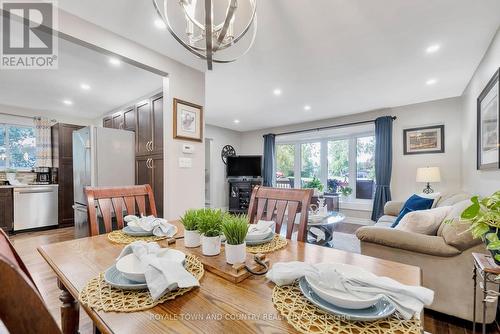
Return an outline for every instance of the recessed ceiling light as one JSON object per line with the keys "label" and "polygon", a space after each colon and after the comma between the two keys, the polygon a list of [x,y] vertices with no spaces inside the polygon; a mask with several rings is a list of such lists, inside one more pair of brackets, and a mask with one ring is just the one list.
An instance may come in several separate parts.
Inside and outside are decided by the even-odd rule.
{"label": "recessed ceiling light", "polygon": [[111,64],[117,66],[118,66],[122,63],[121,62],[118,58],[113,57],[109,58],[110,65]]}
{"label": "recessed ceiling light", "polygon": [[432,44],[434,45],[430,45],[426,50],[426,53],[431,54],[436,52],[440,49],[440,45],[438,44]]}
{"label": "recessed ceiling light", "polygon": [[90,90],[91,87],[89,87],[91,86],[85,83],[83,83],[80,85],[81,89],[86,90]]}
{"label": "recessed ceiling light", "polygon": [[154,21],[154,25],[157,26],[155,27],[162,30],[166,29],[166,25],[162,19],[157,19]]}
{"label": "recessed ceiling light", "polygon": [[311,110],[311,106],[309,105],[305,105],[304,108],[305,111],[310,111]]}
{"label": "recessed ceiling light", "polygon": [[70,100],[67,99],[62,101],[65,105],[73,105],[73,102]]}
{"label": "recessed ceiling light", "polygon": [[426,85],[433,85],[437,83],[437,79],[431,78],[433,79],[430,79],[426,81]]}
{"label": "recessed ceiling light", "polygon": [[282,93],[281,89],[277,88],[273,90],[273,94],[276,96],[278,96],[282,94]]}
{"label": "recessed ceiling light", "polygon": [[239,124],[240,122],[240,120],[236,119],[233,121],[235,124]]}

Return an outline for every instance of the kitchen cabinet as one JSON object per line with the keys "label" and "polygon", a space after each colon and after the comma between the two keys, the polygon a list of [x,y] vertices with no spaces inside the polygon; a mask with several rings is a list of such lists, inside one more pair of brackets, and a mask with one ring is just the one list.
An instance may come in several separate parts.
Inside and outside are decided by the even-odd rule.
{"label": "kitchen cabinet", "polygon": [[135,113],[135,109],[134,107],[130,107],[129,109],[123,112],[123,120],[124,124],[123,129],[136,132],[136,123],[135,118],[136,120]]}
{"label": "kitchen cabinet", "polygon": [[7,232],[7,233],[13,230],[13,188],[0,188],[0,228]]}
{"label": "kitchen cabinet", "polygon": [[159,217],[163,217],[163,189],[164,181],[163,174],[164,176],[163,170],[164,166],[163,161],[163,155],[156,155],[152,156],[144,156],[136,157],[136,184],[150,184],[152,188],[155,200],[157,211]]}
{"label": "kitchen cabinet", "polygon": [[151,151],[149,146],[152,140],[152,120],[151,109],[149,101],[146,101],[136,107],[136,118],[137,122],[136,133],[136,155],[140,156],[149,154]]}
{"label": "kitchen cabinet", "polygon": [[106,128],[111,128],[113,127],[112,120],[111,116],[110,116],[103,118],[103,127]]}
{"label": "kitchen cabinet", "polygon": [[119,129],[123,129],[124,127],[124,121],[123,114],[120,112],[113,114],[112,119],[112,128]]}

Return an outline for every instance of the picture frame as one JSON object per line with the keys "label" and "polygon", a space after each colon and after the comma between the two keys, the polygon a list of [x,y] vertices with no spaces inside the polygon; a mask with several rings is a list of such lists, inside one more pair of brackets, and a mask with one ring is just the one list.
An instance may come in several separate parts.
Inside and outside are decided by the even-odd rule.
{"label": "picture frame", "polygon": [[403,131],[403,137],[404,155],[421,154],[445,153],[445,129],[444,125],[436,125],[434,126],[429,126],[405,129]]}
{"label": "picture frame", "polygon": [[203,141],[203,107],[199,105],[175,98],[173,100],[173,135],[174,139],[178,139],[201,142]]}
{"label": "picture frame", "polygon": [[477,99],[477,170],[485,170],[500,169],[500,85],[499,81],[500,67],[489,81]]}

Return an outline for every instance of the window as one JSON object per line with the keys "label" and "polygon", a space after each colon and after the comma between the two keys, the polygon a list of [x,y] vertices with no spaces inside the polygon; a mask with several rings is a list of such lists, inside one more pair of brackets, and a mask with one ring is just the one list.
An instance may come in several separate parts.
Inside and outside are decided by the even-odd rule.
{"label": "window", "polygon": [[35,131],[33,127],[13,125],[0,125],[0,169],[8,169],[6,168],[25,170],[31,169],[35,166],[36,154],[36,146]]}
{"label": "window", "polygon": [[327,190],[330,192],[337,192],[340,186],[345,186],[349,185],[349,140],[345,139],[343,140],[338,140],[328,141],[328,167]]}
{"label": "window", "polygon": [[295,145],[291,144],[282,144],[280,145],[276,145],[276,182],[278,187],[285,188],[294,188],[294,170],[295,162],[294,164],[295,154]]}
{"label": "window", "polygon": [[369,136],[367,137],[360,137],[356,139],[356,198],[361,199],[369,199],[373,198],[375,174],[374,155],[375,140],[374,136]]}
{"label": "window", "polygon": [[315,142],[313,143],[305,143],[301,145],[301,187],[308,187],[309,182],[310,183],[315,179],[320,179],[320,171],[321,165],[320,161],[321,143],[319,142]]}

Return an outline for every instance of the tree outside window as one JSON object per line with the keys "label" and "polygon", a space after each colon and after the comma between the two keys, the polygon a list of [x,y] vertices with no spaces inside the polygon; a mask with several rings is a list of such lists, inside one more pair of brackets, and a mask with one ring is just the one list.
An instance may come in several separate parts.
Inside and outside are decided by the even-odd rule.
{"label": "tree outside window", "polygon": [[321,142],[316,142],[314,143],[305,143],[301,145],[301,187],[304,187],[305,185],[313,180],[313,178],[320,178],[321,160],[320,161],[321,147]]}
{"label": "tree outside window", "polygon": [[18,169],[30,169],[35,166],[36,156],[36,141],[35,132],[33,127],[29,127],[13,125],[5,125],[0,128],[0,168],[5,169],[5,168]]}
{"label": "tree outside window", "polygon": [[374,156],[375,140],[374,136],[369,136],[365,137],[360,137],[356,139],[356,198],[365,199],[369,199],[373,198],[375,174],[375,167]]}
{"label": "tree outside window", "polygon": [[277,144],[276,147],[276,175],[277,185],[283,187],[289,188],[293,188],[294,184],[294,174],[295,144]]}
{"label": "tree outside window", "polygon": [[328,173],[327,188],[329,192],[335,193],[339,191],[339,187],[347,186],[349,183],[349,142],[348,138],[343,140],[336,140],[328,142]]}

